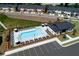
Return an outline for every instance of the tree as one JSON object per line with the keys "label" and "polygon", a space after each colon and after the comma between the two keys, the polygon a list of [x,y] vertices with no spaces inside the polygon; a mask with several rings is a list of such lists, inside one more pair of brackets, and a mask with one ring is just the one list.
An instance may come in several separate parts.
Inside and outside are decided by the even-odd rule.
{"label": "tree", "polygon": [[73,35],[75,35],[77,31],[75,28],[73,31]]}
{"label": "tree", "polygon": [[75,3],[74,6],[76,8],[78,8],[79,7],[78,3]]}
{"label": "tree", "polygon": [[69,3],[65,3],[64,7],[68,7],[69,5]]}
{"label": "tree", "polygon": [[33,5],[41,5],[41,3],[33,3]]}
{"label": "tree", "polygon": [[66,35],[64,33],[63,38],[66,38]]}
{"label": "tree", "polygon": [[0,47],[2,43],[2,36],[0,36]]}
{"label": "tree", "polygon": [[60,3],[60,5],[57,5],[61,7],[61,6],[65,6],[64,5],[63,3]]}
{"label": "tree", "polygon": [[60,19],[58,17],[56,22],[60,22]]}
{"label": "tree", "polygon": [[18,11],[19,11],[18,7],[20,7],[18,6],[24,4],[22,3],[16,3],[15,10]]}
{"label": "tree", "polygon": [[47,13],[48,7],[48,5],[46,5],[45,8],[44,13]]}

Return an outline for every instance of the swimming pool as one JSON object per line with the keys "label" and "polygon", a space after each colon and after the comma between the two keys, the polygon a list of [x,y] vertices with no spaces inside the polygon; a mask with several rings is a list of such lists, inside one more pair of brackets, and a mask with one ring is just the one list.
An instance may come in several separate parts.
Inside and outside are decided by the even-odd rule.
{"label": "swimming pool", "polygon": [[19,36],[19,40],[22,41],[32,40],[38,38],[43,37],[47,35],[47,33],[40,28],[38,28],[30,31],[22,32]]}
{"label": "swimming pool", "polygon": [[38,26],[40,27],[36,27],[31,29],[26,29],[16,32],[14,31],[13,39],[13,43],[15,46],[17,41],[18,43],[18,41],[23,42],[36,39],[44,37],[49,36],[47,32],[46,31],[47,27],[46,27]]}

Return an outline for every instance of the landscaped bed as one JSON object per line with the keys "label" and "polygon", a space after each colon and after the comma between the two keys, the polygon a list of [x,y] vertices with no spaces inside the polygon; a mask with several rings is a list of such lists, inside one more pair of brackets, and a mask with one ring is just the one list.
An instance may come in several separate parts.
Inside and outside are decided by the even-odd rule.
{"label": "landscaped bed", "polygon": [[70,39],[65,36],[64,38],[64,35],[59,35],[58,37],[61,42],[62,40],[62,42],[67,40]]}
{"label": "landscaped bed", "polygon": [[70,37],[74,38],[78,36],[74,35],[73,36],[73,31],[69,33],[67,33]]}

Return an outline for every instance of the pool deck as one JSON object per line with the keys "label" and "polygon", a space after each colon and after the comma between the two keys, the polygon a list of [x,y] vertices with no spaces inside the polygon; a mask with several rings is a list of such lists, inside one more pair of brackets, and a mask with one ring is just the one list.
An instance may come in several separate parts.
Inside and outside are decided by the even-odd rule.
{"label": "pool deck", "polygon": [[[44,31],[48,28],[46,27],[39,26],[31,29],[28,29],[16,32],[12,32],[15,34],[13,34],[14,40],[13,44],[15,45],[13,46],[16,46],[16,42],[20,41],[19,40],[21,41],[23,40],[21,40],[18,38],[19,36],[22,37],[20,35],[22,34],[20,33],[28,32],[38,29],[36,30],[40,29],[42,32],[40,36],[39,35],[38,38],[40,37],[40,38],[45,37],[50,35],[46,33],[48,32]],[[22,41],[29,41],[29,40],[33,39],[34,41],[34,38],[37,38],[38,37],[37,36],[34,37],[29,39],[30,38],[28,38],[24,40]],[[32,35],[33,37],[33,34]],[[44,34],[45,35],[43,35],[43,34]],[[41,35],[42,35],[42,36],[41,36]]]}

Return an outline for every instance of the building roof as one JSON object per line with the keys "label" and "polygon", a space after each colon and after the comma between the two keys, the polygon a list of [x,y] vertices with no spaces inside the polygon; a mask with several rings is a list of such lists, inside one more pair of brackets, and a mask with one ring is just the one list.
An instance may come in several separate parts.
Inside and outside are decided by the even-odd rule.
{"label": "building roof", "polygon": [[43,9],[44,11],[45,7],[46,6],[41,5],[37,5],[27,4],[17,4],[11,3],[13,4],[9,3],[11,4],[7,3],[1,3],[0,6],[0,8],[16,8],[16,5],[18,10],[21,8],[30,9]]}
{"label": "building roof", "polygon": [[18,8],[23,8],[34,9],[45,9],[45,6],[41,6],[35,5],[19,5]]}
{"label": "building roof", "polygon": [[49,24],[49,27],[56,32],[59,32],[60,30],[60,32],[64,30],[72,30],[74,26],[72,23],[68,22],[61,22],[59,23]]}
{"label": "building roof", "polygon": [[[28,3],[26,4],[18,3],[20,4],[16,3],[0,3],[0,8],[4,8],[2,7],[6,8],[10,7],[8,8],[13,8],[17,6],[15,5],[18,5],[18,9],[21,8],[36,9],[45,9],[45,5],[33,5]],[[64,12],[62,11],[72,12],[70,13],[77,12],[78,13],[79,12],[79,8],[69,7],[62,7],[49,5],[47,9],[53,11],[58,10]]]}
{"label": "building roof", "polygon": [[16,4],[12,4],[4,3],[6,4],[2,3],[0,4],[0,8],[13,8],[17,5]]}
{"label": "building roof", "polygon": [[71,13],[75,12],[79,12],[79,8],[69,7],[64,7],[54,6],[50,6],[49,5],[48,10],[53,10],[51,11],[56,10],[62,11],[73,12]]}

